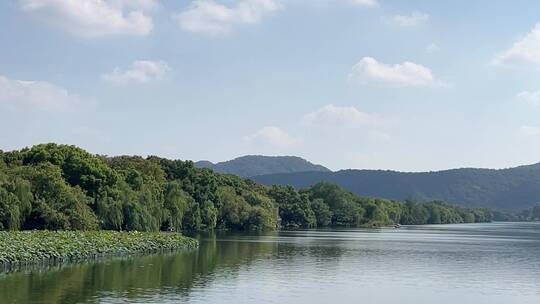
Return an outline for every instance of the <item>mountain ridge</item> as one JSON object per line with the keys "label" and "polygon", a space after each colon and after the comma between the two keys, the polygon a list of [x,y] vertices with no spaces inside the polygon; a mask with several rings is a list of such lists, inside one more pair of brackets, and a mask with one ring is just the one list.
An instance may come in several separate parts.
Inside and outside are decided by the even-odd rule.
{"label": "mountain ridge", "polygon": [[382,197],[399,200],[410,198],[422,201],[433,200],[442,200],[463,206],[472,207],[483,207],[501,210],[510,210],[515,211],[528,208],[540,201],[540,163],[501,169],[465,168],[423,172],[404,172],[389,170],[348,169],[331,172],[309,172],[283,173],[255,176],[251,178],[260,183],[268,185],[277,184],[285,184],[300,188],[309,186],[321,181],[332,182],[358,195]]}
{"label": "mountain ridge", "polygon": [[315,164],[297,156],[275,156],[253,155],[246,155],[227,161],[215,163],[205,160],[194,162],[195,166],[199,168],[208,168],[220,173],[232,174],[247,178],[262,175],[281,173],[306,172],[331,172],[329,169],[321,165]]}
{"label": "mountain ridge", "polygon": [[466,207],[482,207],[505,211],[517,211],[529,208],[536,203],[540,202],[540,163],[497,169],[468,167],[420,172],[408,172],[392,170],[374,169],[347,169],[332,171],[321,165],[314,164],[302,158],[295,156],[279,156],[245,155],[226,162],[213,163],[208,161],[199,161],[194,164],[198,167],[209,168],[217,172],[237,175],[267,185],[277,184],[294,186],[296,188],[305,188],[320,182],[332,182],[358,195],[379,197],[399,200],[408,199],[414,199],[420,201],[441,200]]}

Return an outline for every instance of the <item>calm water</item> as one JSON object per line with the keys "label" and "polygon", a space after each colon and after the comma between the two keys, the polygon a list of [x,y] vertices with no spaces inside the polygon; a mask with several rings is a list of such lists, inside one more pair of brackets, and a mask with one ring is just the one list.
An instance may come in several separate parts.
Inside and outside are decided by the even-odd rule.
{"label": "calm water", "polygon": [[487,224],[453,225],[406,227],[401,229],[364,230],[359,229],[282,232],[260,235],[232,234],[200,235],[201,245],[198,251],[125,258],[115,258],[86,263],[17,271],[0,274],[0,303],[301,303],[450,303],[454,304],[479,303],[540,303],[540,223],[495,223]]}

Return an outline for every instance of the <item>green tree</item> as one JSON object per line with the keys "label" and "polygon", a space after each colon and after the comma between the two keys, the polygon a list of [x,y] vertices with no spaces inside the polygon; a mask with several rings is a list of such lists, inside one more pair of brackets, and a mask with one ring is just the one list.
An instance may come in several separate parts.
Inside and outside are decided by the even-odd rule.
{"label": "green tree", "polygon": [[329,226],[332,224],[332,220],[333,214],[329,207],[324,201],[323,199],[318,198],[311,201],[311,208],[313,211],[315,215],[317,222],[317,227],[324,227]]}
{"label": "green tree", "polygon": [[535,205],[532,210],[532,215],[533,219],[540,220],[540,203],[539,203],[535,204]]}
{"label": "green tree", "polygon": [[281,226],[291,228],[297,228],[299,227],[306,228],[316,227],[316,220],[315,215],[310,205],[307,195],[298,193],[295,189],[290,186],[283,186],[273,185],[268,194],[277,202],[279,209],[279,214],[281,221]]}
{"label": "green tree", "polygon": [[183,225],[184,229],[188,230],[197,231],[201,229],[202,225],[201,213],[200,209],[199,204],[191,199],[188,202],[188,207],[184,216],[183,223]]}
{"label": "green tree", "polygon": [[21,212],[19,208],[20,202],[14,194],[9,192],[5,188],[0,187],[0,230],[19,230],[21,223]]}
{"label": "green tree", "polygon": [[244,198],[236,194],[234,188],[230,187],[220,187],[217,191],[217,200],[221,208],[219,209],[218,224],[220,228],[239,229],[246,229],[245,224],[249,218],[251,206],[246,202]]}
{"label": "green tree", "polygon": [[167,184],[165,190],[164,209],[165,207],[164,216],[164,224],[161,226],[167,230],[171,230],[178,231],[182,230],[183,219],[191,200],[186,193],[182,190],[181,185],[178,181],[172,181]]}
{"label": "green tree", "polygon": [[214,206],[212,202],[207,200],[202,204],[201,211],[201,216],[202,226],[207,229],[213,229],[216,227],[217,221],[218,211]]}
{"label": "green tree", "polygon": [[30,219],[24,224],[28,228],[65,229],[92,230],[98,228],[97,219],[94,213],[89,206],[93,202],[78,186],[72,187],[65,182],[59,168],[49,163],[43,163],[38,165],[25,168],[24,173],[31,182],[35,200],[35,204],[30,215]]}
{"label": "green tree", "polygon": [[[376,198],[360,197],[334,184],[322,182],[299,191],[289,186],[274,186],[270,188],[252,181],[231,175],[218,174],[208,169],[195,168],[191,161],[169,160],[153,156],[145,158],[137,156],[108,157],[91,154],[82,149],[72,146],[52,144],[43,144],[18,151],[0,152],[0,229],[71,229],[84,230],[99,229],[153,231],[160,230],[175,231],[219,228],[245,230],[270,230],[280,228],[305,228],[331,226],[378,226],[396,223],[410,224],[478,222],[490,221],[493,216],[489,210],[460,208],[438,201],[422,203],[408,201],[404,203]],[[539,218],[540,205],[516,215],[506,215],[505,218],[525,220]],[[504,217],[497,212],[497,218]]]}
{"label": "green tree", "polygon": [[60,167],[63,175],[68,183],[73,186],[78,186],[86,192],[89,196],[95,197],[96,195],[103,186],[113,186],[117,179],[115,172],[100,158],[92,155],[80,148],[74,146],[51,144],[34,145],[31,149],[22,151],[23,157],[23,164],[39,164],[47,162]]}

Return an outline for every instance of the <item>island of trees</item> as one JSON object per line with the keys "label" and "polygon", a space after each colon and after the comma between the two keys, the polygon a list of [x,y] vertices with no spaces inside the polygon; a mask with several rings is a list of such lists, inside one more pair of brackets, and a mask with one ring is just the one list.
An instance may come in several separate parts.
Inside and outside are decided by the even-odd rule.
{"label": "island of trees", "polygon": [[436,224],[486,222],[492,219],[490,210],[461,208],[438,201],[418,203],[357,196],[331,183],[320,183],[299,191],[289,186],[276,186],[268,187],[238,176],[219,174],[204,168],[195,168],[191,161],[171,160],[153,156],[145,158],[134,156],[109,157],[91,154],[80,148],[73,146],[53,144],[42,144],[16,151],[0,152],[0,230],[73,230],[170,231],[216,229],[255,230],[269,230],[283,228],[308,228],[334,226],[356,227],[361,226],[380,226],[396,224]]}

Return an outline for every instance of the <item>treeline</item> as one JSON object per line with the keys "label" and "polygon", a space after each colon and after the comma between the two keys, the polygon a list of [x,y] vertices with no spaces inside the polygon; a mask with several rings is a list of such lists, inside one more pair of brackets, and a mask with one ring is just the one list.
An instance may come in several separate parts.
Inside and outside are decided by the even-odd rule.
{"label": "treeline", "polygon": [[463,206],[472,206],[504,211],[515,213],[527,208],[540,201],[540,163],[537,164],[497,170],[468,168],[427,172],[401,172],[385,170],[356,170],[352,169],[333,172],[304,172],[282,173],[259,176],[255,176],[251,179],[266,185],[281,184],[291,185],[297,188],[303,188],[321,181],[331,182],[341,186],[355,194],[401,200],[407,197],[413,198],[419,201],[430,201],[436,199],[459,204]]}
{"label": "treeline", "polygon": [[540,203],[536,203],[533,207],[520,211],[522,212],[512,213],[496,211],[493,212],[493,220],[500,221],[524,222],[533,221],[540,221]]}
{"label": "treeline", "polygon": [[17,151],[5,152],[0,151],[0,230],[38,229],[61,230],[105,230],[170,231],[214,229],[259,230],[269,230],[281,227],[292,228],[304,228],[334,226],[375,226],[395,224],[429,224],[483,222],[492,220],[489,210],[459,208],[440,202],[418,203],[359,197],[332,184],[320,183],[300,192],[289,186],[274,186],[270,188],[236,176],[219,174],[207,169],[197,169],[191,161],[170,160],[153,156],[145,158],[134,156],[109,157],[93,155],[78,147],[65,145],[43,144]]}

